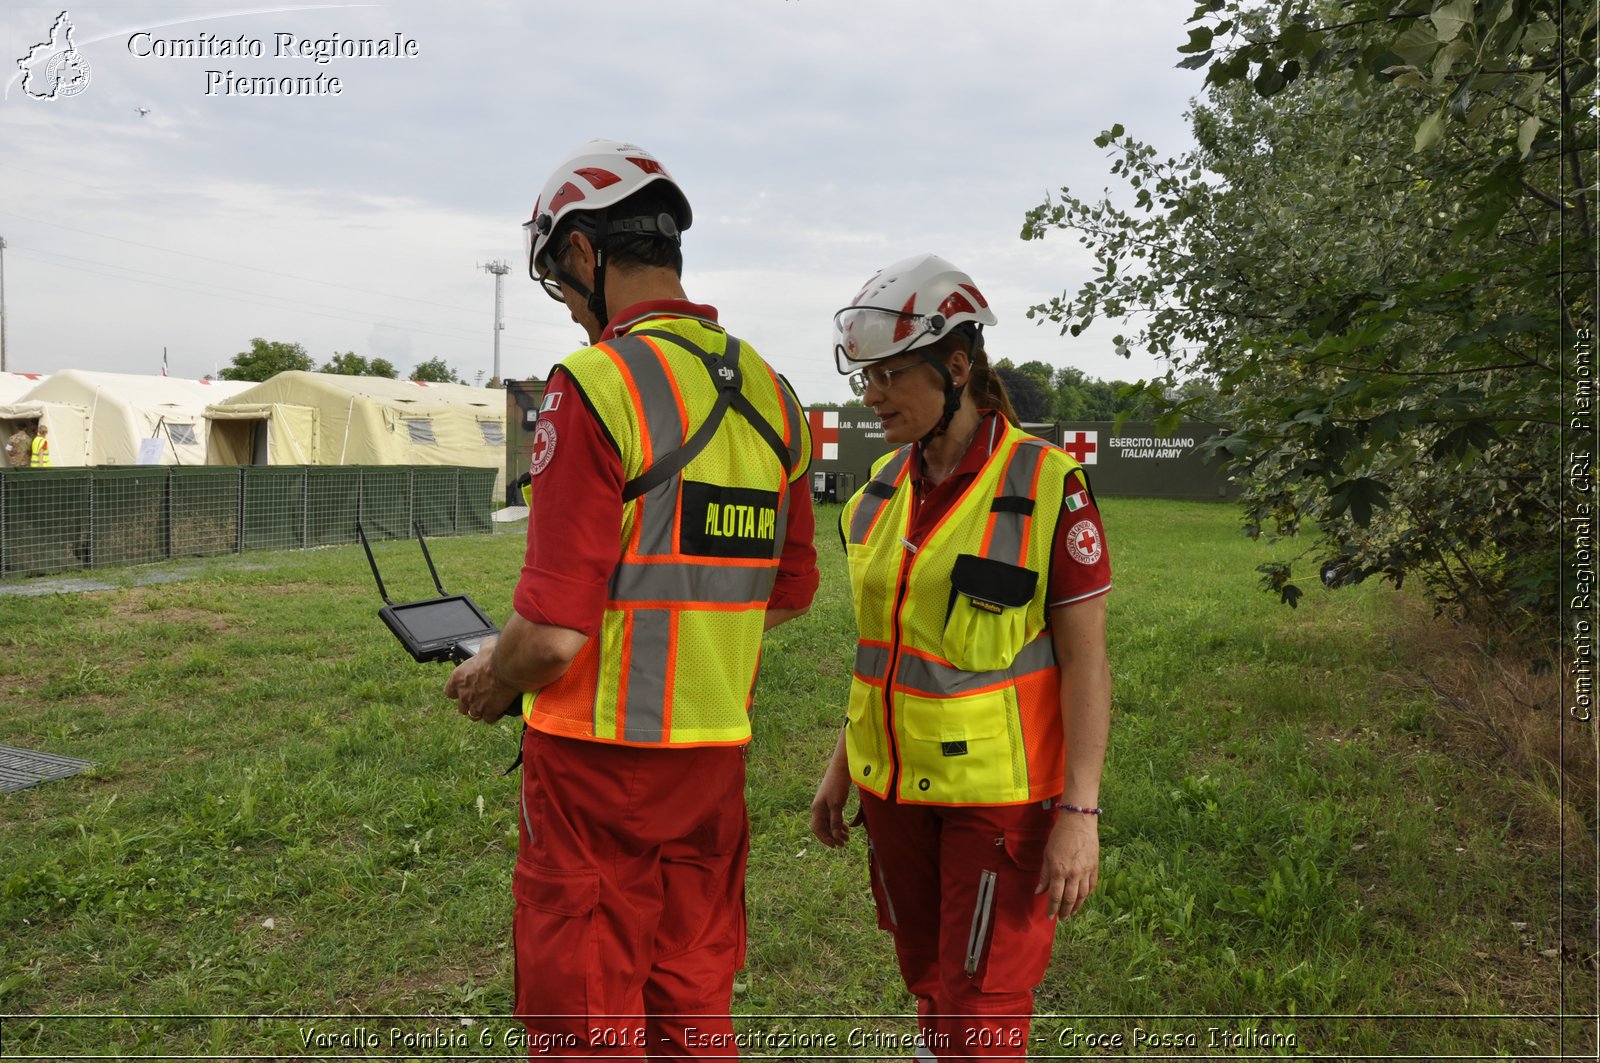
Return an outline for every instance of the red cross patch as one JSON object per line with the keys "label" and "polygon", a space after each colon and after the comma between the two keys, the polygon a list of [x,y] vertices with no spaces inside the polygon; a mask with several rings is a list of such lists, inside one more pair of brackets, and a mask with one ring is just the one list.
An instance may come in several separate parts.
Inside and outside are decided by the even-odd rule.
{"label": "red cross patch", "polygon": [[1067,535],[1067,550],[1074,560],[1085,565],[1093,565],[1099,561],[1103,553],[1103,547],[1100,533],[1093,521],[1086,519],[1078,522],[1072,526]]}
{"label": "red cross patch", "polygon": [[530,453],[530,476],[537,476],[548,466],[553,457],[556,448],[557,434],[553,424],[547,419],[542,418],[536,422]]}

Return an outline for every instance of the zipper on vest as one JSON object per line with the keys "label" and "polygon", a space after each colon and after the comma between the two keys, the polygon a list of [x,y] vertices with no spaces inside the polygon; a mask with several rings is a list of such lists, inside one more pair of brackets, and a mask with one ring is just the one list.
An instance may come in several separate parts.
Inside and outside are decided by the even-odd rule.
{"label": "zipper on vest", "polygon": [[893,706],[893,694],[903,635],[901,620],[902,611],[909,588],[909,570],[915,559],[916,548],[902,537],[901,541],[907,549],[901,561],[891,626],[891,641],[886,666],[883,698],[885,709],[886,732],[891,763],[887,794],[890,799],[896,799],[901,762],[898,747]]}

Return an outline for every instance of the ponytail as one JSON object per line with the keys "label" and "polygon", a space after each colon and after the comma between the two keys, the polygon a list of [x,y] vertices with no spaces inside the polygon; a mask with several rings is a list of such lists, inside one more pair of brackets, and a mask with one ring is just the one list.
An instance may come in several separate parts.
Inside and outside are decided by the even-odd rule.
{"label": "ponytail", "polygon": [[928,349],[929,357],[938,359],[941,366],[951,353],[959,351],[969,354],[970,375],[963,392],[970,395],[977,409],[994,409],[1014,426],[1020,427],[1020,421],[1006,391],[1003,381],[988,361],[981,328],[977,324],[969,322],[963,324],[939,341],[937,345]]}
{"label": "ponytail", "polygon": [[988,361],[981,331],[976,331],[976,335],[970,348],[971,376],[967,386],[977,407],[995,409],[1012,425],[1020,427],[1020,423],[1001,378]]}

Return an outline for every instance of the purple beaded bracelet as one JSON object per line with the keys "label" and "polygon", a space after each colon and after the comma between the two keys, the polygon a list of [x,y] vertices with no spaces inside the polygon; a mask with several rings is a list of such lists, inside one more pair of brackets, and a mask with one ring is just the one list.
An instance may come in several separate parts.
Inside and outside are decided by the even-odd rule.
{"label": "purple beaded bracelet", "polygon": [[1054,803],[1053,808],[1058,811],[1067,811],[1089,815],[1100,816],[1104,810],[1100,807],[1087,808],[1063,801],[1058,800]]}

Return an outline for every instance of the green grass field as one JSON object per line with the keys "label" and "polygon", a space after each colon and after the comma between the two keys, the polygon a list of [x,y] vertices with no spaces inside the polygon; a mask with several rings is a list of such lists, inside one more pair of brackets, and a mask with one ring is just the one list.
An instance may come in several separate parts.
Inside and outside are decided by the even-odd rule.
{"label": "green grass field", "polygon": [[[510,881],[516,830],[513,725],[469,726],[440,695],[446,669],[413,665],[375,617],[376,593],[358,546],[185,564],[180,581],[135,587],[142,570],[109,574],[127,586],[97,593],[0,598],[0,743],[88,759],[98,766],[77,777],[0,797],[0,1013],[0,1056],[511,1056]],[[1493,747],[1464,744],[1418,676],[1427,609],[1384,586],[1309,592],[1293,613],[1256,589],[1255,565],[1293,550],[1244,540],[1227,506],[1111,499],[1104,505],[1117,582],[1110,609],[1115,712],[1102,804],[1102,885],[1082,914],[1059,929],[1055,961],[1039,993],[1034,1058],[1087,1056],[1544,1057],[1594,1050],[1594,1021],[1557,1017],[1595,1011],[1593,849],[1559,842],[1559,782],[1500,762]],[[811,614],[768,635],[750,766],[750,956],[734,1002],[755,1057],[897,1058],[911,1053],[887,1045],[913,1028],[887,937],[874,928],[860,832],[845,853],[825,850],[808,835],[809,799],[843,713],[853,628],[832,506],[818,513],[824,584]],[[520,558],[520,535],[435,541],[443,581],[504,616]],[[414,543],[374,548],[397,599],[431,590]]]}

